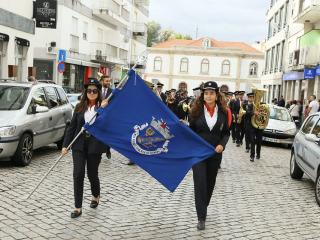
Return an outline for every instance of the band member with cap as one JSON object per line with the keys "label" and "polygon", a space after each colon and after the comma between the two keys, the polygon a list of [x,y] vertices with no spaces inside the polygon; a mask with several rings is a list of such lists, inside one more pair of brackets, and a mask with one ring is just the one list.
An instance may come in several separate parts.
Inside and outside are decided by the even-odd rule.
{"label": "band member with cap", "polygon": [[162,101],[165,103],[166,101],[166,96],[163,92],[162,93],[163,89],[164,84],[163,84],[159,82],[157,83],[156,84],[156,91],[158,91],[159,97],[160,95]]}
{"label": "band member with cap", "polygon": [[244,116],[244,120],[245,138],[245,142],[246,152],[248,153],[250,150],[251,135],[252,131],[252,126],[251,121],[253,114],[253,109],[254,93],[248,93],[247,96],[248,100],[246,104],[244,105],[244,109],[246,112]]}
{"label": "band member with cap", "polygon": [[[85,171],[85,167],[87,164],[87,174],[90,182],[92,198],[90,207],[95,209],[98,205],[100,200],[100,183],[98,175],[98,168],[101,160],[101,156],[105,151],[105,145],[89,133],[85,132],[79,136],[72,146],[73,168],[75,210],[71,213],[71,218],[78,218],[82,213],[82,206]],[[66,132],[63,144],[62,155],[68,154],[67,148],[79,132],[85,123],[89,123],[99,107],[106,107],[108,103],[107,100],[101,100],[101,85],[97,79],[93,78],[89,78],[87,83],[84,85],[85,89],[79,104],[76,107],[70,124]]]}
{"label": "band member with cap", "polygon": [[236,141],[237,132],[236,134],[237,126],[236,128],[237,122],[237,118],[239,111],[239,106],[238,102],[239,100],[239,96],[238,91],[234,91],[235,99],[231,99],[229,103],[229,108],[231,109],[232,117],[231,131],[232,139],[233,143],[237,142]]}
{"label": "band member with cap", "polygon": [[198,220],[197,228],[200,230],[205,230],[205,223],[207,215],[207,208],[209,205],[215,184],[219,166],[222,158],[222,152],[224,151],[230,135],[230,132],[228,127],[227,112],[227,106],[225,101],[219,92],[218,86],[216,82],[210,81],[203,84],[202,92],[199,98],[195,102],[191,110],[190,119],[190,128],[211,145],[214,146],[216,153],[211,157],[193,166],[193,174],[195,197],[195,202]]}
{"label": "band member with cap", "polygon": [[[263,134],[263,129],[259,129],[252,126],[252,124],[251,124],[250,143],[251,147],[250,156],[250,161],[253,162],[254,162],[255,156],[256,154],[256,159],[260,159],[261,153],[262,138]],[[259,116],[259,112],[253,110],[253,114],[251,115]],[[254,99],[253,100],[254,102]]]}
{"label": "band member with cap", "polygon": [[[106,75],[102,75],[100,79],[100,82],[102,86],[101,92],[102,94],[102,100],[105,99],[107,99],[112,92],[111,84],[111,80],[110,76]],[[110,147],[108,146],[106,146],[106,155],[109,160],[111,158],[111,154]]]}
{"label": "band member with cap", "polygon": [[239,98],[238,99],[235,104],[236,105],[236,109],[238,110],[237,114],[236,129],[236,146],[238,147],[243,144],[244,132],[244,127],[243,118],[242,120],[240,115],[239,117],[239,112],[241,108],[242,108],[245,103],[243,97],[245,93],[245,91],[238,91]]}
{"label": "band member with cap", "polygon": [[180,82],[178,88],[180,89],[176,92],[175,97],[175,103],[176,105],[175,110],[174,112],[179,119],[187,122],[189,113],[191,101],[192,100],[189,96],[188,98],[187,84],[184,82]]}

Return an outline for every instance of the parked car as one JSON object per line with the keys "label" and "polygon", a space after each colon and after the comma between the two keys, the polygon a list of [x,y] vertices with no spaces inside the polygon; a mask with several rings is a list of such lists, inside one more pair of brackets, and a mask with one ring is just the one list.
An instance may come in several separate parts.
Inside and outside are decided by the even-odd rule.
{"label": "parked car", "polygon": [[68,86],[62,86],[64,90],[67,94],[71,93],[75,93],[75,89],[72,88]]}
{"label": "parked car", "polygon": [[68,99],[71,104],[74,109],[76,105],[80,102],[81,96],[83,94],[79,93],[73,93],[71,94],[67,94]]}
{"label": "parked car", "polygon": [[304,173],[310,177],[313,182],[315,182],[315,197],[318,204],[320,207],[320,113],[315,113],[307,118],[304,122],[298,133],[296,134],[292,148],[291,152],[290,169],[290,174],[293,179],[301,179]]}
{"label": "parked car", "polygon": [[296,125],[291,116],[289,112],[286,108],[273,105],[269,105],[270,112],[268,125],[267,126],[263,133],[263,141],[268,142],[284,144],[291,146],[293,142],[297,129]]}
{"label": "parked car", "polygon": [[59,149],[62,147],[62,143],[66,126],[70,123],[72,115],[72,108],[62,87],[54,84],[44,83],[20,83],[4,81],[0,81],[0,160],[11,159],[17,164],[25,166],[29,164],[32,158],[33,150],[52,143],[56,143]]}

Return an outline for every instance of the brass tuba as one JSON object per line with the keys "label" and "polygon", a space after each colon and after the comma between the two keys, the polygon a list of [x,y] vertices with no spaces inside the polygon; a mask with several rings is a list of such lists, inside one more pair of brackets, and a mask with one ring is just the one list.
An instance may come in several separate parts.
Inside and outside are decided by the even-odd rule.
{"label": "brass tuba", "polygon": [[254,101],[253,105],[254,113],[257,112],[258,112],[258,116],[254,114],[251,119],[251,123],[254,128],[260,129],[264,129],[266,128],[268,124],[270,111],[268,105],[266,104],[261,104],[261,101],[266,90],[257,89],[253,89],[254,97]]}

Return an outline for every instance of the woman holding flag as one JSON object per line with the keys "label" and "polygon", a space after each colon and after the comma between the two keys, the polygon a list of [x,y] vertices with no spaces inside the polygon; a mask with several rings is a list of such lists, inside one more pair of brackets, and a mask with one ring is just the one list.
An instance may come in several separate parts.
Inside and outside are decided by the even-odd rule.
{"label": "woman holding flag", "polygon": [[[83,192],[85,171],[85,165],[87,165],[87,173],[91,186],[92,200],[90,206],[91,208],[95,208],[98,206],[100,198],[100,182],[98,176],[98,169],[101,159],[102,153],[106,152],[106,146],[85,130],[74,143],[72,147],[73,167],[74,193],[75,205],[75,209],[71,214],[71,218],[78,218],[82,213]],[[63,144],[62,155],[68,154],[67,147],[81,130],[85,123],[91,124],[93,119],[95,119],[96,110],[100,107],[106,107],[109,101],[105,100],[101,101],[101,85],[97,79],[93,78],[89,78],[88,82],[85,86],[85,89],[79,104],[76,107],[70,124],[66,132]]]}
{"label": "woman holding flag", "polygon": [[215,184],[219,166],[222,158],[222,154],[229,139],[230,133],[228,125],[228,113],[226,101],[223,96],[219,93],[219,89],[217,83],[210,80],[203,85],[201,95],[196,101],[191,110],[190,121],[190,128],[215,148],[215,154],[211,157],[193,166],[193,173],[195,197],[195,202],[198,220],[197,228],[200,230],[205,230],[205,223],[207,215],[207,208],[209,204]]}

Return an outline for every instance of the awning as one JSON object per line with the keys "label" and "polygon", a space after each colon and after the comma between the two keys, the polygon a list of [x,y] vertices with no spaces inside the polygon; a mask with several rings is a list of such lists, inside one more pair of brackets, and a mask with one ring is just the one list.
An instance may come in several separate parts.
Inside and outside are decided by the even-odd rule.
{"label": "awning", "polygon": [[21,38],[16,37],[15,40],[15,41],[17,45],[29,47],[30,46],[30,42],[28,40]]}
{"label": "awning", "polygon": [[81,65],[81,60],[77,59],[70,58],[66,58],[66,61],[64,62],[71,64],[77,65]]}
{"label": "awning", "polygon": [[293,72],[288,72],[283,74],[283,78],[282,76],[283,81],[294,80],[303,80],[304,78],[304,72],[292,71]]}
{"label": "awning", "polygon": [[81,65],[84,66],[92,67],[96,68],[100,68],[100,64],[95,63],[86,61],[81,61]]}
{"label": "awning", "polygon": [[9,40],[9,35],[2,33],[0,33],[0,41],[4,41],[8,42]]}

